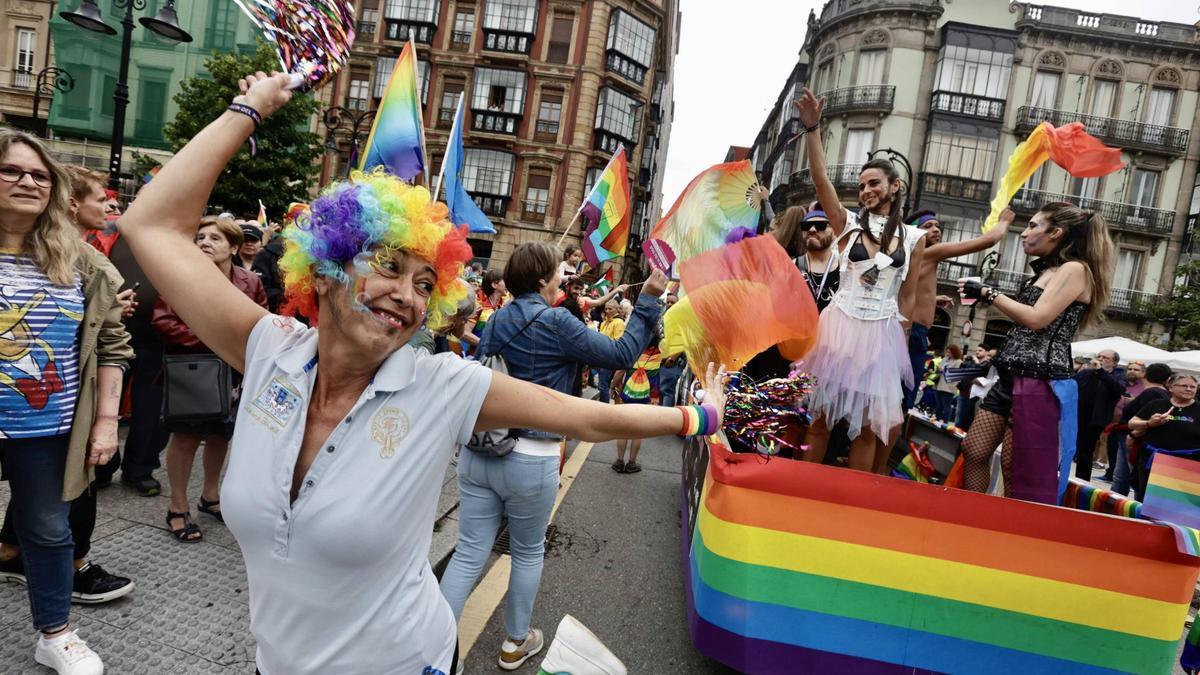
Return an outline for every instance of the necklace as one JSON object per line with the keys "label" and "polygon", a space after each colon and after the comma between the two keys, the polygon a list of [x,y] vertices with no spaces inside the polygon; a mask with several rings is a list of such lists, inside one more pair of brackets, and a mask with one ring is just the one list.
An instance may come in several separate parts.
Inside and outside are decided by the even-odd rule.
{"label": "necklace", "polygon": [[805,263],[805,272],[804,277],[808,286],[813,294],[814,300],[819,302],[822,296],[824,288],[828,279],[832,264],[836,255],[835,253],[831,251],[824,270],[819,287],[815,286],[812,279],[811,266],[807,250],[804,255]]}

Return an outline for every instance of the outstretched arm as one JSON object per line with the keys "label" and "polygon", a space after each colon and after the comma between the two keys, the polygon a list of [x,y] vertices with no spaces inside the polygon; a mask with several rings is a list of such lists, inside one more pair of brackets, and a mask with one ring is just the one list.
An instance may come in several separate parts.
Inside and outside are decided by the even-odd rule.
{"label": "outstretched arm", "polygon": [[1002,212],[998,224],[984,234],[970,240],[950,242],[942,242],[928,247],[925,251],[925,265],[935,264],[941,261],[985,250],[994,246],[1001,241],[1015,217],[1011,209],[1006,209]]}
{"label": "outstretched arm", "polygon": [[[244,369],[245,349],[252,329],[266,311],[236,288],[192,242],[195,233],[219,174],[254,130],[254,122],[244,114],[227,111],[201,131],[160,171],[153,182],[144,188],[119,222],[120,230],[148,278],[199,338],[224,360],[240,371]],[[261,72],[240,81],[243,94],[233,99],[255,109],[264,119],[291,99],[287,75],[268,76]]]}
{"label": "outstretched arm", "polygon": [[[993,306],[1017,323],[1034,330],[1039,330],[1046,327],[1087,290],[1088,282],[1085,269],[1081,262],[1070,261],[1061,266],[1035,304],[1030,306],[1002,294],[995,299]],[[965,279],[959,279],[959,289],[962,294],[966,286]],[[986,293],[990,289],[985,285],[982,290]]]}
{"label": "outstretched arm", "polygon": [[[835,188],[828,177],[824,151],[819,128],[806,134],[806,140],[810,172],[821,208],[827,215],[835,237],[840,237],[844,229],[846,221],[845,213]],[[805,87],[800,99],[795,102],[801,124],[807,129],[819,127],[825,102],[824,97],[817,99],[809,88]]]}
{"label": "outstretched arm", "polygon": [[[684,417],[678,409],[651,405],[608,405],[563,394],[545,387],[498,374],[493,374],[492,382],[476,423],[476,430],[507,428],[539,429],[590,442],[600,442],[622,438],[642,438],[678,434],[683,427]],[[706,375],[706,395],[704,403],[713,405],[718,412],[718,427],[724,411],[725,397],[723,385],[724,371],[710,363]]]}

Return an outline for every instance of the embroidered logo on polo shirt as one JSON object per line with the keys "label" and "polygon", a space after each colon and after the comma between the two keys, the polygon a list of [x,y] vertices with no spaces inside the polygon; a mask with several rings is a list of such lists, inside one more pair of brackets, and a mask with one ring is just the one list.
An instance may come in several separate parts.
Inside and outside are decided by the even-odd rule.
{"label": "embroidered logo on polo shirt", "polygon": [[263,412],[279,425],[283,426],[298,409],[301,401],[301,396],[287,385],[281,378],[275,377],[258,395],[254,401],[254,406]]}
{"label": "embroidered logo on polo shirt", "polygon": [[386,459],[395,455],[396,446],[408,435],[410,428],[410,421],[406,413],[396,406],[385,406],[380,409],[372,419],[371,434],[371,440],[380,445],[380,457]]}

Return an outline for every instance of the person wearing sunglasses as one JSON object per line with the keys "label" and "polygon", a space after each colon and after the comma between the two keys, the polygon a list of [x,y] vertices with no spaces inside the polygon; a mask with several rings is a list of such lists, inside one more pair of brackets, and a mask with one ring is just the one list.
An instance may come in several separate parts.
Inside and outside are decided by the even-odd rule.
{"label": "person wearing sunglasses", "polygon": [[[929,210],[919,210],[909,216],[907,223],[925,232],[926,247],[919,271],[914,305],[908,317],[912,321],[909,329],[908,348],[914,374],[923,370],[929,346],[929,332],[934,320],[938,301],[937,286],[937,272],[940,262],[986,250],[998,244],[1015,218],[1015,214],[1009,209],[1005,209],[1001,214],[999,223],[987,232],[972,239],[957,241],[943,241],[941,223],[936,212]],[[905,413],[912,407],[918,387],[914,384],[912,388],[906,387],[903,408]]]}

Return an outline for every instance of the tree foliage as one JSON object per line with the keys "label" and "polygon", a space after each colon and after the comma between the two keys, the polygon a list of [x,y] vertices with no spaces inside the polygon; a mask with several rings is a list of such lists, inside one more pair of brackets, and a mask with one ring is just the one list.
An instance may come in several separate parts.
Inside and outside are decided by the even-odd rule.
{"label": "tree foliage", "polygon": [[1152,317],[1168,327],[1172,334],[1171,348],[1181,349],[1193,347],[1200,342],[1200,261],[1193,261],[1179,266],[1176,271],[1176,283],[1170,296],[1155,303],[1147,308]]}
{"label": "tree foliage", "polygon": [[[210,206],[244,217],[254,217],[258,212],[260,198],[272,219],[278,220],[291,202],[308,200],[308,188],[319,168],[316,162],[324,150],[318,135],[309,131],[310,122],[319,105],[312,96],[296,95],[288,104],[265,120],[256,132],[257,156],[251,157],[248,143],[238,151],[218,180],[210,200]],[[253,54],[229,54],[215,53],[204,62],[211,77],[195,76],[185,80],[175,98],[180,110],[173,120],[164,126],[164,133],[176,152],[211,122],[223,113],[238,91],[238,78],[257,71],[269,72],[279,69],[279,62],[272,48],[261,41]]]}

